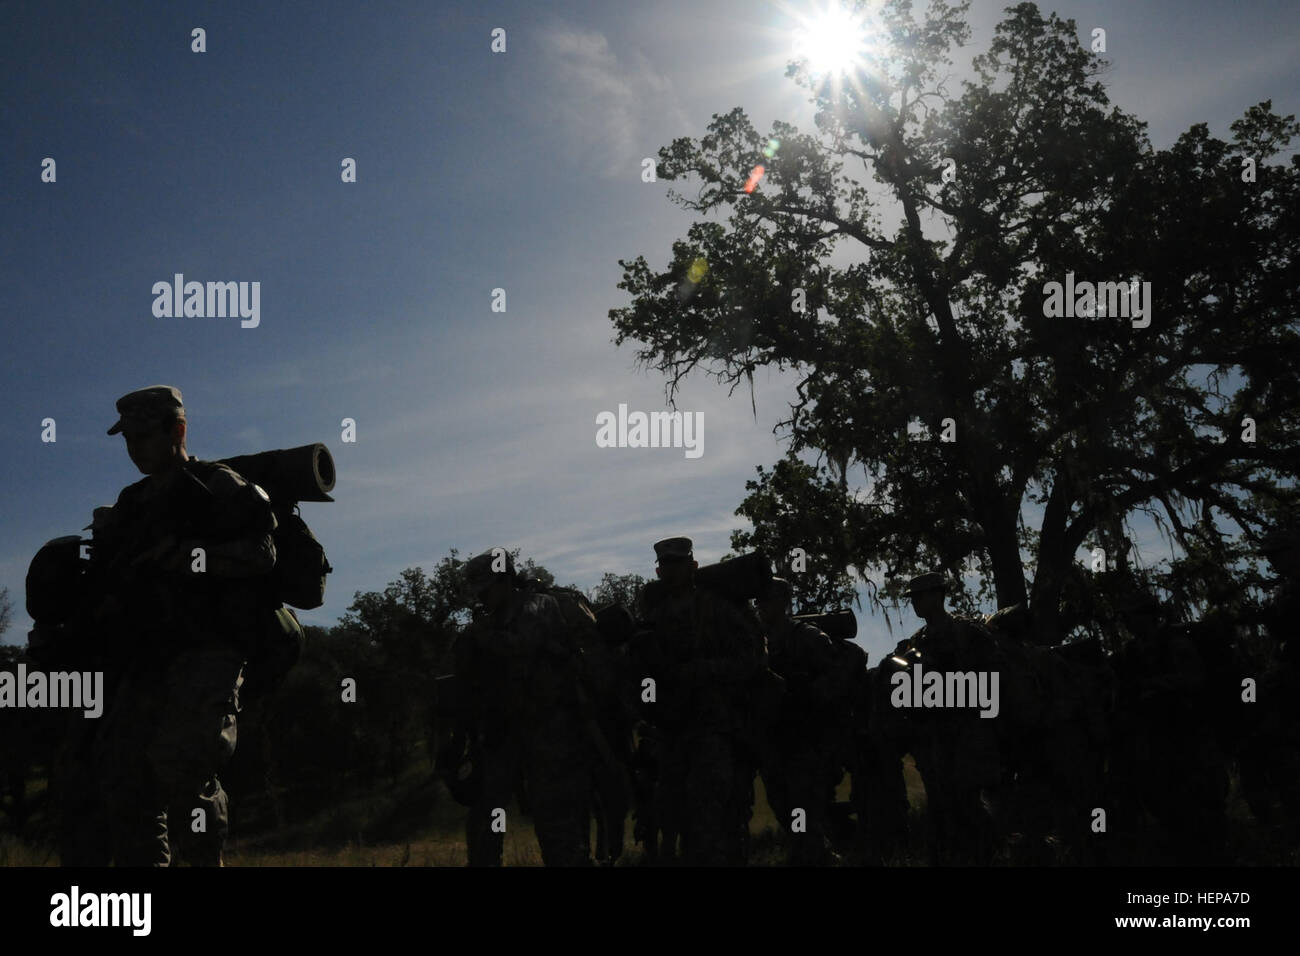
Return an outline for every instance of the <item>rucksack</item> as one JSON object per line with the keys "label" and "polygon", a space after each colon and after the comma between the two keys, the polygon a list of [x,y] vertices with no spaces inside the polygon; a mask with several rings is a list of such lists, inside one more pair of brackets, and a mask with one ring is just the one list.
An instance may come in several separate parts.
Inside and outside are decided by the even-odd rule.
{"label": "rucksack", "polygon": [[276,551],[276,561],[273,576],[276,596],[283,603],[299,609],[308,610],[318,608],[323,604],[326,586],[326,575],[333,570],[328,561],[323,547],[302,518],[296,503],[291,510],[276,509],[277,527],[273,534]]}
{"label": "rucksack", "polygon": [[570,634],[578,640],[579,646],[586,647],[590,640],[591,635],[597,631],[597,616],[587,598],[579,591],[573,589],[555,586],[546,586],[534,579],[529,578],[523,581],[527,590],[552,597],[557,603]]}
{"label": "rucksack", "polygon": [[328,492],[335,486],[335,469],[333,459],[325,445],[314,443],[298,447],[224,459],[219,462],[262,488],[270,499],[278,525],[273,535],[277,555],[275,568],[272,573],[274,596],[287,605],[305,610],[321,607],[325,592],[325,576],[332,571],[322,547],[298,512],[298,503],[302,501],[333,502]]}

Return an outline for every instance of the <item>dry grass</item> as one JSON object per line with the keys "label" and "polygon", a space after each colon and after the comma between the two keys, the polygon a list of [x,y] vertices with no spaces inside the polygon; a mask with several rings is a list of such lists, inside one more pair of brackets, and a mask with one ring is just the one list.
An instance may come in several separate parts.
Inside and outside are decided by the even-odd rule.
{"label": "dry grass", "polygon": [[[225,855],[228,867],[301,867],[382,866],[463,867],[467,858],[463,827],[464,810],[446,800],[424,810],[423,802],[409,803],[396,815],[372,800],[344,804],[318,819],[305,821],[285,831],[260,835],[258,839],[231,840]],[[1265,865],[1296,864],[1296,852],[1282,852],[1271,838],[1271,830],[1254,823],[1235,789],[1230,802],[1230,820],[1233,824],[1235,858]],[[786,835],[776,822],[759,777],[755,783],[750,864],[781,865],[786,857]],[[513,810],[504,843],[504,863],[508,866],[542,866],[542,861],[532,823]],[[58,866],[58,855],[52,846],[22,840],[10,834],[0,833],[0,866]],[[904,762],[905,784],[916,824],[924,810],[926,790],[910,756]],[[924,855],[914,846],[889,862],[892,866],[924,865]],[[638,866],[645,862],[640,847],[628,844],[618,866]],[[400,840],[379,836],[367,841],[360,833],[392,830],[396,824],[407,832]],[[326,834],[339,831],[359,834],[349,841],[331,840]],[[837,800],[848,800],[850,784],[847,776],[837,791]],[[626,827],[626,839],[631,841],[631,820]]]}

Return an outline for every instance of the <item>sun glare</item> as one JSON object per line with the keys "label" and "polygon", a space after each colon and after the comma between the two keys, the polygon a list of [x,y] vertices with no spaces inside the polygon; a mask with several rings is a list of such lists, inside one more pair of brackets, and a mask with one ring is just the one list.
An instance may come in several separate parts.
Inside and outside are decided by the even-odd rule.
{"label": "sun glare", "polygon": [[862,21],[836,5],[803,20],[795,35],[794,55],[798,59],[805,59],[812,72],[823,75],[839,75],[850,72],[859,65],[866,51],[866,32]]}

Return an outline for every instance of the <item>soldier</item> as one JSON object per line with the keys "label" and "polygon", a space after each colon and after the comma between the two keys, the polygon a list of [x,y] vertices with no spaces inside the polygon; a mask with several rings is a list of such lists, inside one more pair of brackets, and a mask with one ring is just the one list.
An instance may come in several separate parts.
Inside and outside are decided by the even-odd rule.
{"label": "soldier", "polygon": [[909,803],[902,764],[910,746],[910,726],[902,714],[890,706],[890,677],[895,669],[888,660],[880,665],[867,669],[863,679],[862,698],[855,716],[855,746],[853,755],[851,803],[858,816],[858,826],[855,838],[857,852],[869,866],[887,863],[907,846],[909,834]]}
{"label": "soldier", "polygon": [[[1300,533],[1290,529],[1275,529],[1266,536],[1260,549],[1277,576],[1264,609],[1263,621],[1271,638],[1276,660],[1258,680],[1258,702],[1243,705],[1250,719],[1238,755],[1244,792],[1257,818],[1280,826],[1279,842],[1284,853],[1294,853],[1300,840],[1300,652],[1300,643],[1293,635],[1296,621],[1300,616]],[[1274,811],[1274,793],[1281,813]]]}
{"label": "soldier", "polygon": [[1212,673],[1186,629],[1167,620],[1164,607],[1154,595],[1139,591],[1124,605],[1124,622],[1133,636],[1120,650],[1116,723],[1118,731],[1110,767],[1122,831],[1135,839],[1142,863],[1215,865],[1226,862],[1226,801],[1229,784],[1226,758],[1213,717],[1219,710],[1210,692]]}
{"label": "soldier", "polygon": [[[789,612],[794,590],[788,581],[774,576],[765,595],[757,601],[757,610],[766,635],[770,668],[785,681],[785,694],[777,726],[765,749],[762,773],[768,801],[782,826],[789,832],[792,840],[789,862],[796,865],[827,865],[838,861],[829,841],[827,813],[843,771],[844,741],[851,719],[855,687],[852,673],[843,673],[842,660],[828,636],[810,623],[793,621]],[[802,811],[801,827],[792,829],[796,812]]]}
{"label": "soldier", "polygon": [[1058,863],[1072,855],[1076,861],[1102,862],[1097,856],[1108,845],[1079,821],[1091,820],[1091,810],[1103,805],[1107,725],[1111,695],[1110,672],[1099,640],[1085,640],[1051,646],[1038,642],[1026,605],[1018,604],[1000,610],[984,620],[999,649],[1001,701],[997,726],[1003,785],[998,802],[1004,820],[1012,822],[1016,832],[1008,834],[1008,862],[1040,865]]}
{"label": "soldier", "polygon": [[[994,822],[985,804],[990,801],[1002,777],[993,719],[982,718],[974,708],[946,708],[937,710],[908,711],[904,717],[912,754],[925,785],[930,830],[932,863],[989,863],[993,857]],[[945,610],[945,580],[939,572],[929,572],[912,579],[906,592],[925,625],[895,648],[894,658],[912,664],[919,660],[926,671],[955,671],[998,672],[1000,662],[994,639],[981,623],[955,618]]]}
{"label": "soldier", "polygon": [[766,649],[757,619],[723,597],[695,586],[696,564],[690,539],[678,536],[655,543],[661,592],[646,610],[652,633],[637,642],[644,674],[655,681],[655,702],[647,705],[657,732],[658,779],[655,799],[657,823],[664,831],[681,833],[685,862],[697,865],[741,865],[745,864],[757,754],[751,698],[766,674]]}
{"label": "soldier", "polygon": [[111,853],[118,866],[167,866],[177,845],[185,845],[189,862],[221,865],[220,848],[227,826],[228,803],[215,772],[234,752],[243,664],[260,636],[260,616],[271,603],[267,590],[276,555],[271,533],[277,525],[266,493],[224,465],[192,459],[187,452],[187,420],[179,389],[155,385],[123,396],[116,404],[120,417],[107,434],[123,434],[131,460],[146,477],[122,491],[113,509],[97,512],[90,575],[103,598],[91,615],[104,632],[104,645],[118,676],[95,743],[96,768],[102,782]]}
{"label": "soldier", "polygon": [[588,865],[590,861],[590,795],[595,754],[581,681],[581,648],[554,596],[522,588],[509,553],[496,549],[471,559],[465,566],[465,580],[484,610],[456,646],[457,673],[465,679],[472,709],[464,716],[472,766],[481,777],[467,819],[467,845],[470,866],[501,866],[507,807],[520,782],[525,787],[545,865]]}
{"label": "soldier", "polygon": [[622,853],[626,820],[632,795],[633,750],[634,732],[640,716],[636,705],[638,687],[630,668],[630,644],[637,629],[631,611],[614,603],[594,612],[598,630],[583,647],[584,671],[589,687],[590,709],[595,718],[591,736],[597,744],[598,756],[592,790],[597,817],[596,860],[603,865],[613,865]]}

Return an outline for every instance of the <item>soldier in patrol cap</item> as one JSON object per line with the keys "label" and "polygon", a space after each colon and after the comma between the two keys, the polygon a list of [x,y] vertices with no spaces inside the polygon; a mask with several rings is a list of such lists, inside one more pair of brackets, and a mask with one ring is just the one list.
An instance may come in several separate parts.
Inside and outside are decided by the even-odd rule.
{"label": "soldier in patrol cap", "polygon": [[1300,640],[1293,635],[1300,614],[1300,532],[1294,530],[1295,516],[1281,516],[1278,526],[1266,533],[1259,549],[1276,575],[1262,610],[1262,619],[1276,651],[1274,665],[1258,677],[1258,702],[1243,706],[1250,718],[1249,729],[1241,735],[1238,760],[1244,792],[1256,817],[1279,830],[1274,839],[1284,853],[1294,853],[1300,844]]}
{"label": "soldier in patrol cap", "polygon": [[495,549],[467,560],[464,570],[464,578],[472,594],[490,611],[502,606],[513,588],[516,578],[516,570],[512,556],[503,549]]}
{"label": "soldier in patrol cap", "polygon": [[656,542],[653,547],[656,557],[658,578],[670,584],[679,582],[693,576],[693,572],[698,569],[698,562],[694,559],[692,539],[685,537],[672,537]]}
{"label": "soldier in patrol cap", "polygon": [[269,605],[269,576],[276,558],[271,534],[277,525],[266,493],[224,465],[199,460],[188,455],[186,414],[180,390],[161,384],[132,392],[117,400],[118,418],[107,434],[123,434],[130,459],[146,477],[122,490],[114,507],[96,511],[90,574],[103,598],[93,612],[119,676],[96,741],[96,769],[103,784],[112,856],[118,866],[167,866],[178,848],[191,863],[220,865],[221,841],[227,826],[228,801],[215,773],[234,751],[243,665],[260,636],[260,613]]}
{"label": "soldier in patrol cap", "polygon": [[[794,591],[789,581],[773,576],[764,595],[756,601],[767,642],[770,668],[785,681],[785,692],[775,729],[765,749],[762,773],[769,804],[792,840],[789,862],[794,865],[829,865],[838,859],[830,846],[828,812],[842,773],[841,755],[846,748],[839,738],[850,732],[853,702],[858,688],[852,669],[844,666],[830,638],[813,624],[793,620],[790,614]],[[802,810],[802,826],[795,827],[797,810]],[[865,673],[865,660],[859,660],[860,670]]]}
{"label": "soldier in patrol cap", "polygon": [[696,563],[690,538],[673,537],[654,544],[663,595],[646,610],[651,633],[638,642],[639,669],[656,683],[655,703],[647,705],[658,735],[659,774],[654,809],[665,835],[680,833],[685,862],[701,865],[743,865],[746,861],[749,819],[752,812],[753,782],[758,758],[748,712],[750,691],[767,672],[767,652],[760,626],[753,612],[695,585]]}
{"label": "soldier in patrol cap", "polygon": [[924,620],[927,628],[946,629],[953,618],[948,614],[944,605],[947,586],[942,573],[932,571],[924,573],[911,579],[905,594],[912,602],[915,613]]}
{"label": "soldier in patrol cap", "polygon": [[593,754],[579,686],[581,647],[569,627],[556,597],[521,587],[510,553],[499,547],[469,560],[464,568],[465,581],[482,608],[470,630],[459,637],[454,648],[458,675],[463,675],[472,709],[462,715],[457,737],[467,742],[469,760],[480,780],[467,817],[467,847],[470,866],[501,866],[511,797],[522,782],[545,866],[582,866],[590,864],[590,788]]}
{"label": "soldier in patrol cap", "polygon": [[[931,860],[940,864],[990,864],[994,848],[994,824],[986,807],[1002,780],[995,719],[982,719],[974,707],[903,712],[912,755],[926,787]],[[894,657],[914,665],[918,659],[925,671],[999,671],[1001,660],[992,634],[979,622],[954,617],[945,609],[946,581],[942,574],[933,570],[912,578],[905,593],[925,625],[895,648]]]}
{"label": "soldier in patrol cap", "polygon": [[1190,627],[1177,621],[1175,610],[1150,591],[1141,587],[1119,603],[1123,621],[1133,636],[1116,655],[1117,676],[1115,725],[1124,731],[1116,736],[1109,763],[1115,806],[1122,809],[1117,835],[1137,854],[1134,863],[1169,865],[1221,865],[1227,862],[1226,802],[1230,783],[1228,760],[1218,735],[1215,674],[1226,662],[1205,659]]}

